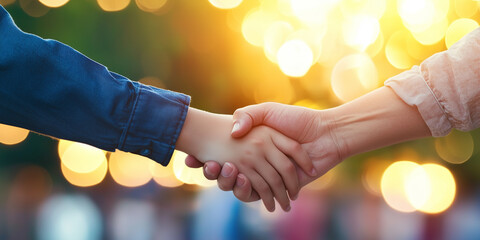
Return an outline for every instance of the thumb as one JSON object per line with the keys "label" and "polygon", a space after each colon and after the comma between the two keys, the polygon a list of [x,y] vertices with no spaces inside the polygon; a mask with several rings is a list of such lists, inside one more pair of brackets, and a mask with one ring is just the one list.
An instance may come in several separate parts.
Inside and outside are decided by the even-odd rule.
{"label": "thumb", "polygon": [[233,117],[233,126],[231,136],[236,138],[241,137],[248,133],[254,126],[261,125],[264,121],[265,117],[272,106],[273,103],[263,103],[261,104],[253,105],[238,109],[234,112]]}

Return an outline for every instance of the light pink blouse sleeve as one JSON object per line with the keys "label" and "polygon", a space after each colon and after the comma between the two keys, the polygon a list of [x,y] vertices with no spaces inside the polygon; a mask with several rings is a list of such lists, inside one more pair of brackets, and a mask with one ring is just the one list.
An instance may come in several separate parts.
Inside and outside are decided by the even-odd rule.
{"label": "light pink blouse sleeve", "polygon": [[409,105],[417,107],[422,117],[428,126],[431,132],[434,137],[444,136],[450,132],[452,128],[467,131],[480,127],[480,28],[478,28],[450,47],[450,49],[436,54],[427,59],[419,66],[415,66],[411,69],[389,79],[384,84],[392,89],[396,94]]}

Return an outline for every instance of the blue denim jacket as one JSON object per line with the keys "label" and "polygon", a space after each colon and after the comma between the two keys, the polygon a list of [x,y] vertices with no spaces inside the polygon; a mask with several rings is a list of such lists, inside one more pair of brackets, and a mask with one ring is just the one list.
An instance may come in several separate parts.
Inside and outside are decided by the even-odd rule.
{"label": "blue denim jacket", "polygon": [[22,32],[15,24],[5,9],[0,5],[0,123],[21,127],[40,133],[59,138],[81,142],[109,151],[117,149],[146,156],[164,165],[168,164],[187,113],[190,97],[182,94],[141,84],[109,71],[106,67],[88,58],[72,48],[54,40],[45,40],[37,36]]}

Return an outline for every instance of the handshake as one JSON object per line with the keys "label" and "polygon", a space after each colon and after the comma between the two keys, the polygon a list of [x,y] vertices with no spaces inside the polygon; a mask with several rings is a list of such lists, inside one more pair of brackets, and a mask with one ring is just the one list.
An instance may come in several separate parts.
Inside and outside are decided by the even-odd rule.
{"label": "handshake", "polygon": [[263,103],[236,110],[233,116],[214,114],[190,108],[176,145],[177,149],[190,154],[186,161],[187,166],[196,168],[204,166],[204,174],[209,180],[217,179],[219,188],[223,190],[232,190],[238,199],[247,202],[262,200],[268,211],[275,211],[275,198],[285,212],[290,210],[290,200],[295,200],[301,188],[310,182],[320,177],[347,157],[407,140],[431,136],[429,129],[415,107],[405,104],[389,87],[383,87],[339,107],[325,110],[315,110],[302,107],[273,103]]}
{"label": "handshake", "polygon": [[[233,190],[237,197],[244,201],[254,201],[261,198],[268,211],[275,211],[274,197],[285,212],[290,210],[290,199],[296,199],[301,187],[319,177],[340,161],[335,143],[324,124],[327,120],[322,118],[321,111],[304,108],[273,103],[264,103],[237,110],[234,115],[219,115],[201,111],[193,108],[189,108],[184,125],[177,142],[177,149],[190,154],[186,161],[187,165],[191,167],[201,167],[205,162],[205,174],[208,179],[218,179],[219,187],[223,190]],[[220,165],[224,166],[220,175]]]}

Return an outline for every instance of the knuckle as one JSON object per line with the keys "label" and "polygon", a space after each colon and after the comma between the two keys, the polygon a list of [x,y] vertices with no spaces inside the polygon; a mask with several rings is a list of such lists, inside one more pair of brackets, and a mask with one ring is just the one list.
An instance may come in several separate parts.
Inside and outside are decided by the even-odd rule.
{"label": "knuckle", "polygon": [[292,142],[290,146],[291,151],[295,153],[295,152],[299,152],[303,149],[302,148],[300,144],[296,142]]}
{"label": "knuckle", "polygon": [[284,168],[283,172],[284,171],[290,175],[294,173],[295,173],[296,169],[294,165],[294,163],[293,165],[290,161],[289,163],[285,164]]}

